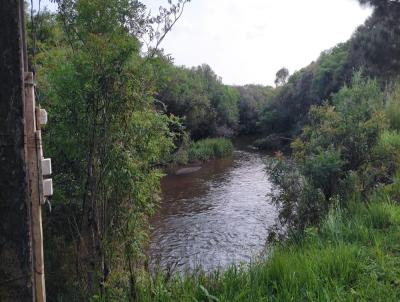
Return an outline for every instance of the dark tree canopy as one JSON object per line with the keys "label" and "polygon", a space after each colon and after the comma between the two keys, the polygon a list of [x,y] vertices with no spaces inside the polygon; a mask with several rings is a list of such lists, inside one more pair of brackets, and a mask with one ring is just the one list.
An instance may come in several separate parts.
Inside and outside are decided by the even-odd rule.
{"label": "dark tree canopy", "polygon": [[371,5],[377,7],[381,7],[385,6],[392,5],[400,4],[400,1],[398,0],[358,0],[361,4],[366,5]]}
{"label": "dark tree canopy", "polygon": [[[279,133],[283,136],[296,136],[307,121],[310,106],[319,105],[326,101],[330,101],[332,94],[338,92],[343,85],[350,84],[353,72],[361,69],[364,75],[377,79],[382,87],[397,77],[400,71],[400,21],[400,8],[399,1],[372,1],[360,1],[361,3],[374,5],[374,12],[363,25],[359,27],[348,42],[340,44],[326,51],[322,52],[319,58],[308,66],[290,76],[286,83],[277,89],[276,97],[265,108],[261,125],[265,135],[273,133]],[[285,74],[283,69],[277,73],[277,84],[281,84]]]}

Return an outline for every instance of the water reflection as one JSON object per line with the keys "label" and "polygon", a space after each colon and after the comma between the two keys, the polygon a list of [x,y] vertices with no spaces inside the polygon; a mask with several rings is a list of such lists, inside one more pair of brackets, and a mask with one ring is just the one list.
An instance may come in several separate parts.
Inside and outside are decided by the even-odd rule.
{"label": "water reflection", "polygon": [[182,271],[193,269],[200,265],[207,270],[224,267],[232,263],[247,262],[263,251],[268,233],[268,228],[274,223],[276,216],[276,209],[268,200],[266,196],[272,187],[265,174],[263,162],[261,154],[248,151],[235,151],[233,158],[214,161],[207,164],[200,170],[191,174],[165,177],[162,182],[163,200],[159,214],[154,218],[152,223],[153,229],[150,248],[150,258],[153,265],[157,262],[164,267],[176,265],[178,270]]}

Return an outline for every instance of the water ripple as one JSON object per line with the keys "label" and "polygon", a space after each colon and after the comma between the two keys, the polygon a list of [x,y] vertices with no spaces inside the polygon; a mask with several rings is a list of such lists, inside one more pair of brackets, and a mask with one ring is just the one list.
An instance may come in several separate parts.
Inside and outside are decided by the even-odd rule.
{"label": "water ripple", "polygon": [[262,156],[256,153],[243,151],[236,151],[232,159],[217,160],[207,164],[200,170],[192,174],[166,177],[162,180],[163,200],[159,213],[152,221],[153,229],[149,253],[152,266],[157,263],[163,267],[176,266],[179,271],[192,270],[200,265],[206,270],[210,270],[220,267],[225,267],[233,263],[250,262],[253,257],[259,254],[264,250],[269,227],[274,223],[277,213],[275,208],[268,199],[267,194],[271,191],[271,186],[265,174]]}

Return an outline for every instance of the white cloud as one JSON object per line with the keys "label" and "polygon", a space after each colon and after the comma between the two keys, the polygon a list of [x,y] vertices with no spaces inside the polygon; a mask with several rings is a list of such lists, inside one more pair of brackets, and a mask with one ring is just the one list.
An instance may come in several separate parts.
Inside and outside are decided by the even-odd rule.
{"label": "white cloud", "polygon": [[[162,47],[175,58],[175,62],[180,65],[193,66],[208,63],[222,79],[226,84],[244,84],[248,83],[273,84],[276,71],[284,66],[292,72],[305,66],[318,57],[321,51],[325,50],[349,39],[356,28],[363,23],[371,13],[371,8],[360,7],[357,0],[191,0],[182,17],[164,41]],[[156,13],[160,5],[166,5],[168,0],[141,0]],[[55,10],[55,5],[48,0],[42,0],[42,6],[49,5]],[[33,0],[37,4],[39,0]]]}
{"label": "white cloud", "polygon": [[[56,11],[57,7],[57,5],[53,0],[53,2],[49,0],[33,0],[33,6],[35,11],[38,11],[39,7],[39,3],[40,4],[40,8],[42,11],[45,7],[46,8],[51,11]],[[31,3],[31,1],[29,0],[28,1],[29,6]]]}
{"label": "white cloud", "polygon": [[[180,65],[195,66],[207,62],[227,84],[243,84],[250,83],[273,84],[276,71],[285,65],[292,72],[305,66],[317,58],[320,52],[348,39],[357,27],[362,24],[371,13],[371,9],[360,7],[356,0],[217,0],[192,0],[188,5],[180,21],[166,39],[162,47],[175,58],[175,62]],[[155,8],[167,2],[163,0],[144,0],[143,2],[150,7]]]}

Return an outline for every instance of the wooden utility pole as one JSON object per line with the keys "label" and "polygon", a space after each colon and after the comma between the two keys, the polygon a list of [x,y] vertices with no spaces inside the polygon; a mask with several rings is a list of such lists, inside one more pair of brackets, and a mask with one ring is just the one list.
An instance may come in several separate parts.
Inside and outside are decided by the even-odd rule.
{"label": "wooden utility pole", "polygon": [[43,179],[43,174],[47,175],[51,174],[51,167],[50,160],[44,160],[42,154],[40,125],[47,120],[46,112],[36,107],[35,100],[33,74],[29,72],[26,52],[24,18],[24,0],[0,0],[0,7],[0,301],[33,301],[42,302],[46,301],[45,292],[43,252],[43,241],[41,207],[46,196],[51,195],[52,191],[51,179]]}
{"label": "wooden utility pole", "polygon": [[31,204],[32,239],[33,257],[33,272],[36,301],[39,302],[45,301],[44,263],[43,246],[42,215],[41,208],[43,201],[43,185],[41,169],[42,150],[41,149],[41,136],[39,119],[40,109],[36,109],[34,90],[33,74],[30,72],[25,72],[25,118],[26,146],[27,156],[26,161],[28,174]]}
{"label": "wooden utility pole", "polygon": [[34,301],[33,274],[33,264],[31,228],[31,204],[29,196],[29,189],[26,163],[24,109],[24,75],[25,69],[24,65],[23,34],[23,26],[21,13],[22,9],[20,0],[1,0],[0,5],[0,301]]}

